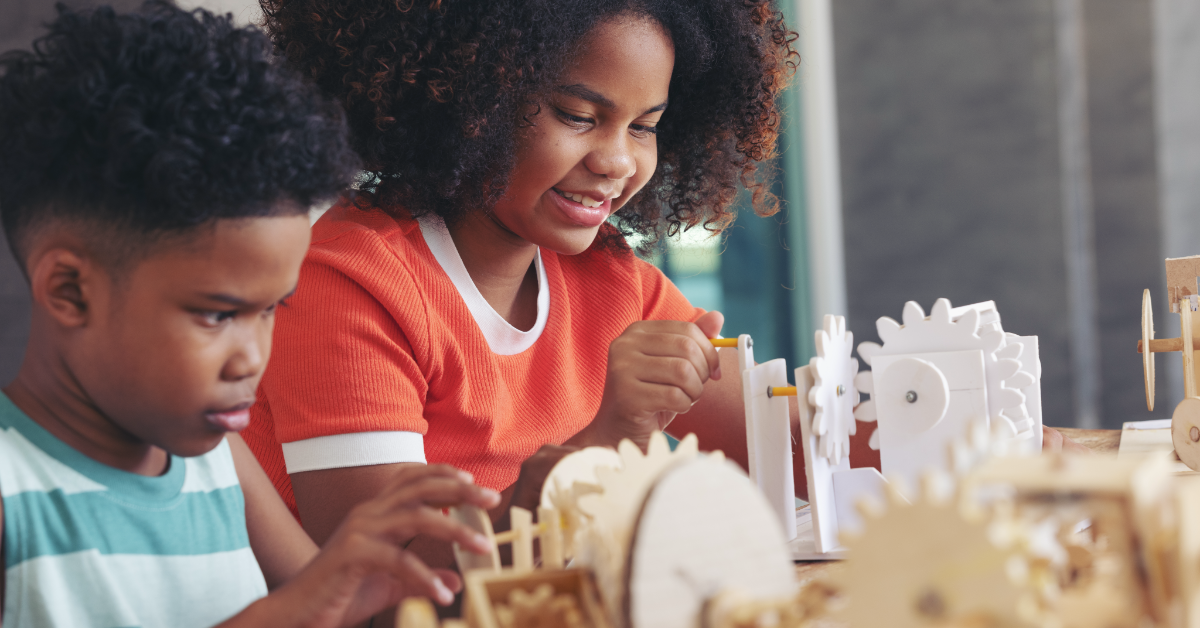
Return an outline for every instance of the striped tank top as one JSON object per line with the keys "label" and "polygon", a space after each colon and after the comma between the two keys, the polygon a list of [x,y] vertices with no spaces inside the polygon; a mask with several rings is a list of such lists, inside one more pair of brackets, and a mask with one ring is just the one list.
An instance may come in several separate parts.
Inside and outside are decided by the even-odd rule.
{"label": "striped tank top", "polygon": [[41,428],[0,393],[0,496],[3,500],[3,548],[5,575],[3,626],[9,628],[56,626],[87,627],[205,627],[224,621],[267,593],[265,581],[250,547],[245,523],[244,500],[227,441],[205,455],[189,458],[171,456],[168,472],[158,477],[146,477],[112,468],[86,457]]}

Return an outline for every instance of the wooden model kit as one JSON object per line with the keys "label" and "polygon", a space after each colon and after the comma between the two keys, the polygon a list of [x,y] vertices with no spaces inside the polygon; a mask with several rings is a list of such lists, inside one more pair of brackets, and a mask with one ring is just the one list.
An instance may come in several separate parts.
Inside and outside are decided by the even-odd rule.
{"label": "wooden model kit", "polygon": [[1179,351],[1182,356],[1185,397],[1172,414],[1172,441],[1179,459],[1192,470],[1200,470],[1200,384],[1195,365],[1195,356],[1200,340],[1200,317],[1196,313],[1200,304],[1197,296],[1200,273],[1200,256],[1166,259],[1167,288],[1169,311],[1180,314],[1181,334],[1180,338],[1154,339],[1152,302],[1149,288],[1144,291],[1142,305],[1142,338],[1138,344],[1138,350],[1142,355],[1147,405],[1148,410],[1153,410],[1155,403],[1155,382],[1154,353]]}

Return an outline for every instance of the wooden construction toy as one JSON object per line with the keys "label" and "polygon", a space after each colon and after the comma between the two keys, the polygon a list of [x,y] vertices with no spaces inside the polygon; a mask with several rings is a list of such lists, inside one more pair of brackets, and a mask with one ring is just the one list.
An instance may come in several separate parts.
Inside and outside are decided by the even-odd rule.
{"label": "wooden construction toy", "polygon": [[[778,518],[755,485],[719,452],[699,454],[695,435],[685,437],[672,452],[661,432],[653,437],[645,454],[630,441],[622,441],[614,455],[589,448],[563,458],[549,474],[536,525],[528,511],[511,509],[512,530],[496,533],[484,511],[471,507],[453,508],[450,514],[492,540],[492,547],[512,543],[513,567],[500,567],[497,550],[481,558],[455,549],[466,585],[464,620],[469,628],[700,628],[714,599],[721,598],[721,628],[759,625],[733,620],[778,612],[801,618],[794,570]],[[402,606],[397,617],[401,627],[434,625],[426,608],[415,603]],[[541,540],[541,566],[534,561],[534,539]],[[572,568],[563,566],[569,556]]]}
{"label": "wooden construction toy", "polygon": [[941,465],[947,447],[976,419],[982,416],[1008,438],[1029,441],[1031,450],[1041,449],[1040,363],[1036,337],[1022,337],[1003,332],[994,302],[986,302],[953,309],[947,299],[938,299],[928,316],[918,303],[908,302],[904,307],[903,324],[887,317],[879,318],[876,327],[883,344],[864,342],[858,345],[859,356],[873,369],[856,377],[857,389],[872,395],[855,410],[857,420],[878,422],[870,445],[880,450],[883,475],[901,477],[908,486],[915,486],[927,470],[949,470]]}
{"label": "wooden construction toy", "polygon": [[1200,348],[1200,317],[1196,313],[1199,306],[1197,294],[1200,271],[1200,257],[1170,258],[1165,261],[1166,267],[1169,310],[1180,315],[1181,335],[1178,339],[1154,339],[1152,298],[1148,289],[1143,292],[1142,307],[1142,337],[1137,346],[1142,356],[1147,409],[1153,411],[1155,403],[1155,372],[1153,353],[1181,352],[1184,374],[1185,398],[1176,408],[1172,417],[1172,439],[1177,456],[1192,470],[1200,470],[1200,400],[1200,383],[1195,365],[1196,353]]}

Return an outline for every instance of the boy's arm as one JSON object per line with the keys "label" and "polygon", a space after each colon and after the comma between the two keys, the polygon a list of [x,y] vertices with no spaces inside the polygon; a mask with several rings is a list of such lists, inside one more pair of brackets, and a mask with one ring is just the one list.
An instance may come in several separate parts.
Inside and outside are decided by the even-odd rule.
{"label": "boy's arm", "polygon": [[3,612],[5,604],[6,578],[6,574],[4,554],[4,512],[2,499],[0,499],[0,626],[3,626]]}
{"label": "boy's arm", "polygon": [[245,499],[246,524],[251,547],[263,573],[269,588],[273,590],[290,579],[315,557],[319,548],[296,521],[276,491],[272,483],[239,435],[232,433],[227,436],[233,456],[235,466]]}

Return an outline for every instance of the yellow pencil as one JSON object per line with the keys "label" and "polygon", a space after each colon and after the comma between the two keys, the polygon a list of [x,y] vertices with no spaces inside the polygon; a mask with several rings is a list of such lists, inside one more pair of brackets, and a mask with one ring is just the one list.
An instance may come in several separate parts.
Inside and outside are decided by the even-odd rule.
{"label": "yellow pencil", "polygon": [[738,345],[738,340],[735,336],[734,338],[718,338],[710,339],[710,341],[714,347],[720,348],[725,347],[729,347],[736,348]]}
{"label": "yellow pencil", "polygon": [[768,397],[781,396],[797,396],[797,388],[794,386],[783,386],[779,387],[768,387]]}

